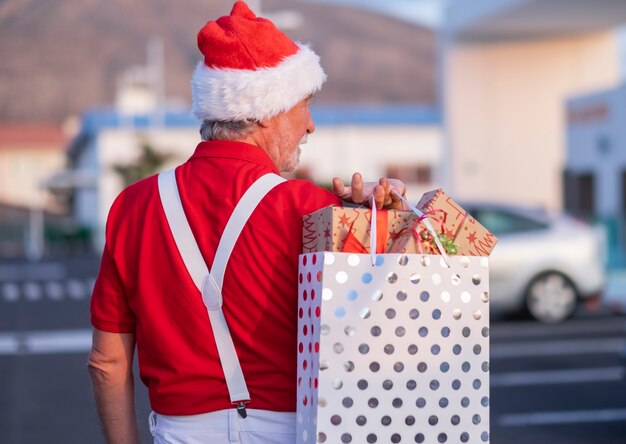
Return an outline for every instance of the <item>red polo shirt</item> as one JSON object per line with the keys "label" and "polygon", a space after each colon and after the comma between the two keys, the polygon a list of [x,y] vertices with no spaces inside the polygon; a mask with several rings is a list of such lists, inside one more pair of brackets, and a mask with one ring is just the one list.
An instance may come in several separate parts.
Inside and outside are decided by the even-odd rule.
{"label": "red polo shirt", "polygon": [[[121,193],[112,206],[107,223],[105,248],[91,303],[91,319],[94,327],[103,331],[136,334],[141,380],[148,386],[152,409],[159,413],[169,415],[188,415],[232,408],[205,306],[185,268],[168,226],[158,193],[157,178],[153,176],[130,186]],[[301,252],[302,216],[326,206],[341,203],[335,195],[306,181],[290,180],[271,190],[254,211],[235,245],[224,276],[223,308],[251,396],[250,408],[294,412],[296,395],[297,283],[297,256]],[[269,172],[279,173],[265,152],[255,146],[234,142],[204,142],[199,144],[193,156],[176,170],[177,183],[186,215],[209,270],[223,230],[237,202],[256,179]]]}

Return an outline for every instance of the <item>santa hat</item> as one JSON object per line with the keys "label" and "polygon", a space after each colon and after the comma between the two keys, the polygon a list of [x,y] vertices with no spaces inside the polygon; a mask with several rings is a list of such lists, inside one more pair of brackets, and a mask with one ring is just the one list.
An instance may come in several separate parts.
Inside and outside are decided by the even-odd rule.
{"label": "santa hat", "polygon": [[306,45],[294,42],[284,34],[269,20],[257,17],[243,1],[236,1],[229,15],[207,23],[198,33],[198,46],[205,59],[198,64],[192,78],[192,110],[195,116],[202,120],[215,120],[228,121],[249,119],[256,120],[266,119],[288,110],[300,101],[321,88],[326,76],[320,65],[318,56]]}

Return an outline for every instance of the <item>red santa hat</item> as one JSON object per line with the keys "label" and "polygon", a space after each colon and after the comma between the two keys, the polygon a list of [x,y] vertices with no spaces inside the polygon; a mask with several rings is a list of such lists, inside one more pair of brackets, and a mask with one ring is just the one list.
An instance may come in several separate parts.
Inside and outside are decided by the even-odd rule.
{"label": "red santa hat", "polygon": [[195,116],[202,120],[215,120],[228,121],[249,119],[256,120],[267,119],[289,109],[309,95],[319,90],[327,77],[320,65],[318,56],[306,45],[294,42],[284,34],[269,20],[257,17],[243,1],[236,1],[229,15],[207,23],[198,33],[198,46],[205,59],[199,63],[192,77],[192,110]]}

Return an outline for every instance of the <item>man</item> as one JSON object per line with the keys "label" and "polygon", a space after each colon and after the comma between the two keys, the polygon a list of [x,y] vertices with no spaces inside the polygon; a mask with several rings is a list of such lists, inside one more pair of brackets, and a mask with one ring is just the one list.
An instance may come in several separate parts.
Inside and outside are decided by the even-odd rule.
{"label": "man", "polygon": [[[139,435],[134,409],[132,365],[134,349],[137,344],[141,380],[148,388],[152,408],[151,429],[157,443],[241,442],[245,443],[293,443],[295,439],[297,258],[301,250],[302,216],[329,205],[340,205],[342,199],[361,204],[373,193],[377,207],[399,208],[400,204],[388,180],[382,178],[379,184],[364,184],[356,173],[349,188],[335,178],[333,194],[306,181],[281,181],[268,191],[249,215],[228,257],[221,290],[221,308],[248,392],[245,396],[234,397],[224,370],[225,359],[220,348],[228,341],[218,340],[212,310],[201,295],[178,243],[161,185],[164,175],[147,178],[122,191],[110,210],[101,267],[92,298],[93,345],[88,364],[104,432],[109,443],[139,443]],[[246,192],[262,177],[296,169],[301,144],[315,128],[309,112],[309,102],[326,78],[317,57],[309,47],[294,43],[267,20],[256,17],[243,2],[236,2],[230,15],[208,23],[199,33],[198,44],[204,56],[192,78],[193,112],[203,121],[201,133],[203,139],[190,159],[175,170],[174,182],[183,211],[205,265],[211,271],[230,217]],[[396,189],[402,194],[404,186],[399,182]]]}

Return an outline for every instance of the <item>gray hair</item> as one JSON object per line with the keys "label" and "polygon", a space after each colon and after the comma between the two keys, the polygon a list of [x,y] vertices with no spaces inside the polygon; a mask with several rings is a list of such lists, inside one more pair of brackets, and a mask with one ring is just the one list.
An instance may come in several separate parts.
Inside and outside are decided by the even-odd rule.
{"label": "gray hair", "polygon": [[220,121],[204,120],[200,129],[200,134],[203,141],[218,140],[239,140],[243,138],[253,131],[258,121],[252,120],[226,121]]}

